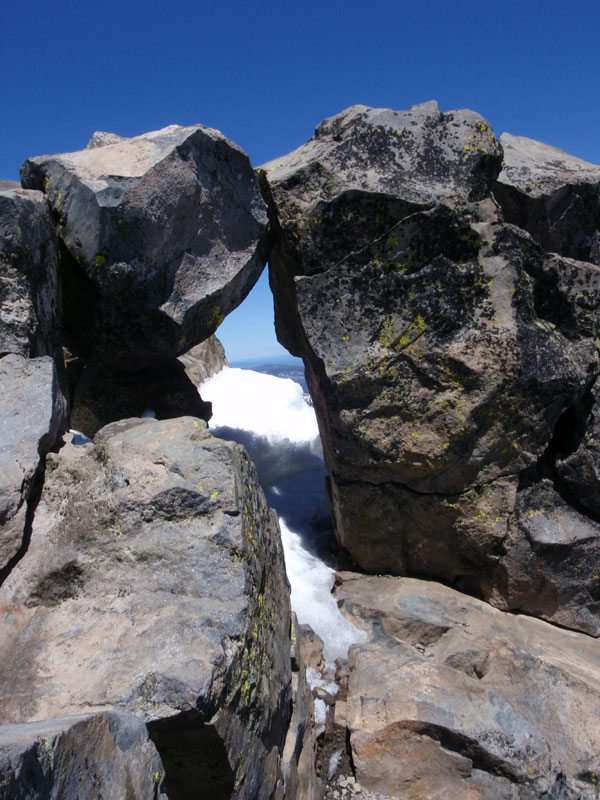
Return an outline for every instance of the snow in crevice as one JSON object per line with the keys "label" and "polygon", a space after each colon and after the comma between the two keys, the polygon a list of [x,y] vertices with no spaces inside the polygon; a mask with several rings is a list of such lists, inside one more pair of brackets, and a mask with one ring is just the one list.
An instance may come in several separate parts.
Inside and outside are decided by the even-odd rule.
{"label": "snow in crevice", "polygon": [[324,561],[324,542],[331,533],[329,510],[325,489],[325,471],[314,409],[305,399],[301,385],[291,380],[244,369],[226,367],[199,387],[202,398],[213,403],[213,416],[209,424],[213,433],[239,442],[245,446],[257,467],[267,499],[279,516],[287,572],[291,587],[291,603],[300,624],[309,624],[323,640],[325,661],[330,665],[338,658],[346,658],[349,645],[366,639],[366,633],[353,625],[341,614],[331,593],[334,579],[334,569]]}

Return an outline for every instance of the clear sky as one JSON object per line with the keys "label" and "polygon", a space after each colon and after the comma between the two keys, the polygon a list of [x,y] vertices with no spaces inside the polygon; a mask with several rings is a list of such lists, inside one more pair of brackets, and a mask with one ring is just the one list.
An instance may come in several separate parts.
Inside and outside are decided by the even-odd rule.
{"label": "clear sky", "polygon": [[[0,0],[1,20],[0,74],[2,78],[0,141],[0,178],[18,179],[18,167],[27,156],[81,149],[95,130],[109,130],[128,137],[169,124],[200,123],[218,128],[246,150],[256,166],[306,142],[320,120],[356,103],[400,109],[435,98],[443,110],[468,107],[485,115],[498,135],[505,130],[551,143],[589,161],[600,162],[600,0],[419,0],[323,0],[243,2],[239,0],[118,0],[63,0],[59,3],[25,0]],[[254,355],[260,324],[240,323],[238,333],[223,335],[231,359]],[[263,280],[255,301],[271,337],[272,308]],[[278,352],[273,337],[270,344],[261,345]],[[232,317],[223,326],[236,326]]]}

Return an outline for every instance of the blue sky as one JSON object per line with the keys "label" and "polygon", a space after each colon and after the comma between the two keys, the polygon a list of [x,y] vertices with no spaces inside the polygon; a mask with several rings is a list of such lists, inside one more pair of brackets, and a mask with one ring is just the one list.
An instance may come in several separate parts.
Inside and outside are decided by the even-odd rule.
{"label": "blue sky", "polygon": [[[498,135],[505,130],[551,143],[589,161],[600,162],[600,2],[596,0],[553,0],[439,1],[348,0],[235,2],[106,0],[100,3],[66,0],[60,3],[2,0],[0,178],[18,179],[18,166],[30,155],[81,149],[95,130],[110,130],[126,137],[172,124],[200,123],[218,128],[247,151],[255,165],[291,150],[307,140],[320,120],[356,103],[401,109],[435,97],[443,110],[468,107],[485,115]],[[258,355],[257,348],[278,352],[272,332],[272,307],[264,279],[255,298],[254,325],[228,318],[221,329],[230,358]]]}

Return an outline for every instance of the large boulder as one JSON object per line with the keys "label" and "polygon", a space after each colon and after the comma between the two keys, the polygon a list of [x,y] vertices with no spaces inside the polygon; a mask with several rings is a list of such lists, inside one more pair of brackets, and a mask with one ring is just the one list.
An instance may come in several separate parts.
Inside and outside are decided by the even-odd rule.
{"label": "large boulder", "polygon": [[[264,166],[263,185],[278,236],[270,260],[279,339],[305,360],[307,378],[317,411],[330,483],[336,535],[363,568],[373,572],[433,576],[486,597],[502,607],[524,608],[530,593],[507,590],[504,565],[516,558],[512,522],[518,490],[532,483],[556,478],[555,464],[578,448],[577,437],[562,435],[569,420],[584,430],[592,387],[598,373],[596,342],[600,328],[597,298],[600,288],[600,272],[595,265],[546,253],[521,228],[505,223],[490,193],[501,166],[501,149],[487,122],[471,111],[441,113],[434,103],[403,112],[354,108],[320,124],[308,145]],[[572,604],[568,623],[600,634],[593,575],[600,552],[600,541],[594,521],[581,516],[578,540],[588,539],[588,561],[580,574],[562,572],[558,562],[546,571],[557,592]],[[564,623],[556,605],[546,603],[541,615]],[[557,560],[546,548],[536,557]]]}
{"label": "large boulder", "polygon": [[503,133],[499,139],[504,149],[503,167],[494,188],[494,194],[502,207],[506,220],[527,230],[547,251],[559,253],[568,257],[600,264],[600,165],[592,164],[568,154],[558,148],[524,137]]}
{"label": "large boulder", "polygon": [[66,426],[66,405],[55,363],[49,356],[29,359],[17,354],[9,354],[0,359],[0,384],[2,388],[0,395],[0,583],[5,576],[5,570],[13,559],[27,547],[33,515],[43,477],[45,457]]}
{"label": "large boulder", "polygon": [[280,760],[291,711],[289,594],[276,518],[266,503],[251,463],[240,446],[213,438],[200,420],[185,417],[173,420],[135,419],[112,423],[97,434],[94,445],[65,445],[58,454],[49,454],[44,489],[33,521],[30,548],[0,589],[2,724],[19,725],[103,711],[128,712],[145,722],[164,766],[164,790],[169,797],[190,796],[191,786],[203,785],[210,797],[272,798],[282,778]]}
{"label": "large boulder", "polygon": [[58,274],[58,247],[47,202],[41,192],[25,190],[14,182],[0,181],[0,381],[2,388],[0,399],[0,583],[9,562],[26,546],[45,456],[65,428],[67,407],[63,356],[60,344],[60,298]]}
{"label": "large boulder", "polygon": [[174,358],[214,333],[224,317],[242,301],[257,279],[265,263],[266,211],[251,164],[243,151],[217,131],[198,125],[188,127],[172,126],[129,139],[97,137],[92,148],[72,153],[30,158],[21,168],[23,186],[45,192],[56,218],[62,247],[65,327],[69,348],[89,361],[100,363],[109,370],[135,369]]}
{"label": "large boulder", "polygon": [[369,641],[350,648],[346,721],[356,776],[361,785],[370,791],[410,800],[432,800],[440,797],[505,800],[596,798],[600,773],[600,727],[597,720],[600,703],[600,642],[585,635],[560,629],[529,617],[505,613],[434,582],[405,578],[385,578],[342,573],[338,575],[335,594],[342,610],[354,623],[370,631]]}

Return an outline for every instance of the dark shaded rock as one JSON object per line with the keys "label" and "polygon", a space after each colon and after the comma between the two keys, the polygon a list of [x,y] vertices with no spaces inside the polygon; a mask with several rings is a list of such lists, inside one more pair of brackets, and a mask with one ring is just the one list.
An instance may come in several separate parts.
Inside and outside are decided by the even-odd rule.
{"label": "dark shaded rock", "polygon": [[221,371],[224,367],[229,365],[223,345],[216,336],[212,336],[205,340],[177,359],[182,363],[189,378],[196,387],[200,386],[204,381]]}
{"label": "dark shaded rock", "polygon": [[101,796],[104,800],[122,800],[125,796],[133,800],[167,800],[164,791],[164,767],[143,723],[133,715],[121,712],[106,712],[79,721],[75,718],[51,720],[20,725],[0,726],[0,797],[6,800],[95,800]]}
{"label": "dark shaded rock", "polygon": [[433,101],[402,111],[354,106],[322,122],[309,142],[287,155],[262,166],[270,187],[272,211],[281,228],[281,238],[275,249],[276,266],[269,274],[275,297],[275,319],[279,340],[296,355],[302,355],[292,280],[295,275],[311,275],[325,272],[347,256],[384,235],[400,220],[419,210],[430,208],[443,196],[475,201],[486,196],[501,167],[502,150],[489,125],[481,116],[471,111],[441,112]]}
{"label": "dark shaded rock", "polygon": [[502,207],[506,220],[527,230],[545,250],[558,253],[568,257],[600,264],[600,165],[591,164],[568,154],[559,149],[528,138],[504,133],[500,139],[504,152],[504,164],[494,188],[494,195]]}
{"label": "dark shaded rock", "polygon": [[501,612],[481,602],[433,582],[404,578],[382,578],[343,573],[337,575],[335,595],[342,610],[354,623],[370,631],[370,641],[352,647],[349,656],[350,672],[346,716],[357,780],[368,790],[413,800],[428,800],[442,796],[450,797],[513,800],[536,800],[540,798],[593,798],[597,792],[600,744],[597,715],[600,699],[600,642],[581,634],[563,630],[531,618]]}
{"label": "dark shaded rock", "polygon": [[[499,168],[501,150],[488,124],[472,111],[443,114],[430,104],[404,112],[352,109],[322,123],[310,143],[264,167],[263,183],[277,236],[269,266],[278,310],[278,338],[305,360],[307,379],[320,424],[337,537],[362,567],[370,571],[437,577],[506,607],[498,577],[503,563],[516,558],[509,527],[519,487],[557,473],[552,466],[576,449],[578,442],[565,443],[561,430],[570,414],[585,428],[587,398],[598,373],[596,342],[600,331],[598,267],[544,252],[525,231],[506,223],[489,193]],[[575,592],[571,577],[550,569],[559,596],[570,596],[571,619],[597,613],[589,594]],[[525,608],[527,593],[511,595],[512,608]],[[411,119],[411,134],[405,147],[404,126],[390,120]],[[584,583],[589,587],[594,567],[590,561]],[[575,613],[577,602],[590,604]]]}
{"label": "dark shaded rock", "polygon": [[282,759],[282,768],[284,775],[284,795],[287,800],[320,800],[323,796],[323,787],[316,773],[315,764],[317,756],[317,741],[314,723],[314,705],[312,692],[306,677],[307,664],[304,659],[308,637],[310,648],[311,639],[309,631],[315,635],[310,626],[305,625],[299,626],[293,613],[292,658],[292,681],[293,710]]}
{"label": "dark shaded rock", "polygon": [[42,192],[22,190],[18,184],[10,182],[0,182],[0,354],[13,353],[29,357],[50,355],[61,361],[59,333],[58,246],[47,204]]}
{"label": "dark shaded rock", "polygon": [[168,419],[180,416],[196,416],[206,421],[211,418],[211,403],[203,401],[196,387],[187,375],[183,364],[176,358],[170,362],[148,367],[139,371],[115,374],[106,372],[92,365],[84,368],[75,386],[70,419],[70,426],[92,438],[100,428],[114,421],[131,417],[140,417],[146,412],[153,412],[158,419]]}
{"label": "dark shaded rock", "polygon": [[49,356],[29,359],[13,353],[0,358],[0,450],[0,583],[4,578],[7,565],[27,543],[30,530],[32,512],[44,467],[44,458],[66,426],[66,403],[61,388],[55,364]]}
{"label": "dark shaded rock", "polygon": [[580,513],[566,503],[549,480],[544,480],[519,492],[503,546],[506,554],[501,560],[494,576],[491,600],[500,607],[522,611],[600,637],[600,524]]}
{"label": "dark shaded rock", "polygon": [[93,147],[79,152],[31,158],[21,168],[23,186],[44,191],[56,216],[62,247],[65,329],[68,347],[91,362],[99,362],[112,371],[140,368],[174,358],[214,333],[226,314],[235,308],[252,288],[264,265],[267,215],[250,162],[243,151],[215,130],[198,125],[189,127],[174,126],[129,139],[105,143],[106,136]]}
{"label": "dark shaded rock", "polygon": [[233,785],[232,798],[270,798],[281,779],[280,760],[290,716],[289,599],[277,522],[258,486],[254,469],[241,447],[211,437],[200,420],[186,417],[173,420],[123,420],[100,430],[93,446],[65,445],[58,454],[49,454],[44,490],[35,515],[29,550],[0,589],[2,724],[14,724],[110,709],[130,712],[149,724],[153,741],[164,758],[166,787],[170,786],[169,763],[175,787],[185,775],[198,775],[205,767],[185,761],[199,751],[226,753],[212,772],[207,760],[203,781],[207,789]]}

